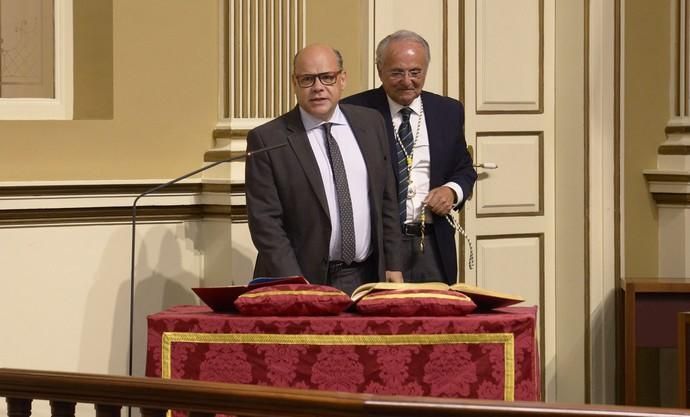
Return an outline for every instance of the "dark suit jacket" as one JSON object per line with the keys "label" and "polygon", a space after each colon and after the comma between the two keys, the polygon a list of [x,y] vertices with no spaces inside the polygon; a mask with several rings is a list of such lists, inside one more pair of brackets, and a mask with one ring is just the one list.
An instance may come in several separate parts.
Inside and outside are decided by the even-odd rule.
{"label": "dark suit jacket", "polygon": [[[288,113],[248,132],[247,151],[288,142],[287,146],[248,158],[245,171],[247,207],[250,233],[258,252],[253,276],[279,276],[304,275],[312,284],[326,283],[331,227],[326,196],[319,169],[300,116],[299,109],[296,107]],[[347,119],[360,147],[367,169],[368,175],[373,254],[378,265],[379,277],[371,277],[370,281],[384,280],[384,270],[401,270],[399,248],[401,236],[399,224],[395,181],[390,161],[384,122],[377,112],[357,106],[341,105],[341,110]]]}
{"label": "dark suit jacket", "polygon": [[[464,113],[462,105],[459,101],[424,91],[421,96],[429,139],[431,167],[430,188],[435,188],[451,181],[457,183],[462,189],[465,200],[471,194],[477,175],[473,167],[471,158],[467,151],[464,136]],[[457,256],[453,229],[445,219],[434,215],[434,237],[438,246],[445,278],[448,283],[454,283],[457,272]],[[353,104],[372,108],[378,110],[385,120],[389,141],[390,155],[396,155],[396,144],[390,111],[385,91],[381,88],[370,90],[342,99],[343,103]],[[397,178],[397,167],[394,167],[394,172]],[[464,204],[464,200],[457,208],[460,209]],[[394,166],[396,161],[391,160]]]}

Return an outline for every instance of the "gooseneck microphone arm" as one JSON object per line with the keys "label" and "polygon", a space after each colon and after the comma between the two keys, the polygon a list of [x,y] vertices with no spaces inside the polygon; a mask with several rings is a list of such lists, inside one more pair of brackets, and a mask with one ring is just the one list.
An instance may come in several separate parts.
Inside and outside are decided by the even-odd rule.
{"label": "gooseneck microphone arm", "polygon": [[164,183],[151,188],[136,196],[132,205],[132,220],[131,243],[131,268],[130,272],[129,335],[128,375],[133,376],[133,349],[134,327],[134,295],[135,273],[136,230],[137,208],[138,201],[143,197],[161,190],[180,181],[221,164],[247,158],[253,155],[277,149],[287,145],[287,142],[276,145],[262,148],[218,161],[200,168]]}

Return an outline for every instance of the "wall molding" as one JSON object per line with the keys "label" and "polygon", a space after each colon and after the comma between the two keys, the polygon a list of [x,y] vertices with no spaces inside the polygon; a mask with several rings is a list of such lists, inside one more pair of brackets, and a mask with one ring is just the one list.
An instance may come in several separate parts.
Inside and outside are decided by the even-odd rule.
{"label": "wall molding", "polygon": [[690,133],[690,126],[682,125],[667,125],[665,129],[665,133],[668,135],[669,134],[685,134]]}
{"label": "wall molding", "polygon": [[[132,204],[135,197],[155,185],[150,183],[70,183],[16,184],[8,185],[0,184],[0,199],[3,207],[0,211],[0,227],[52,224],[81,223],[123,223],[130,222],[132,218]],[[137,220],[150,222],[163,221],[178,221],[216,219],[227,219],[234,223],[247,223],[247,210],[244,198],[245,188],[244,184],[231,184],[227,182],[206,182],[196,181],[174,184],[165,189],[141,199],[137,205]]]}
{"label": "wall molding", "polygon": [[690,145],[661,145],[658,149],[658,155],[690,155]]}
{"label": "wall molding", "polygon": [[652,193],[653,198],[658,205],[664,205],[685,206],[690,207],[690,193],[681,194],[673,193]]}
{"label": "wall molding", "polygon": [[649,191],[657,205],[676,206],[683,206],[690,207],[690,172],[674,172],[659,170],[645,170],[643,173],[647,182],[649,187]]}

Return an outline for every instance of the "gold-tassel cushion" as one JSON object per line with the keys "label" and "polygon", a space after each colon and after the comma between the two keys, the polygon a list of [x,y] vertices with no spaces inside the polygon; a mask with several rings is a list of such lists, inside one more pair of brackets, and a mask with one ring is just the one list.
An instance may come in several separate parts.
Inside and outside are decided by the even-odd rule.
{"label": "gold-tassel cushion", "polygon": [[351,305],[351,300],[347,294],[333,287],[321,285],[301,284],[280,284],[272,286],[258,288],[247,292],[239,296],[234,303],[235,308],[243,315],[258,316],[303,316],[336,315],[341,313]]}
{"label": "gold-tassel cushion", "polygon": [[359,313],[365,315],[392,316],[460,316],[468,314],[476,309],[475,303],[467,296],[458,292],[446,290],[422,289],[399,289],[401,290],[382,291],[369,293],[356,303],[356,308]]}

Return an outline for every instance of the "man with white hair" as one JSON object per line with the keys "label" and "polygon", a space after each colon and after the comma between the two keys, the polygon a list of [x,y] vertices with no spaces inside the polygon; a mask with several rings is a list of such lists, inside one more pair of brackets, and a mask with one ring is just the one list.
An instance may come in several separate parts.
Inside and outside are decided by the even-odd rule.
{"label": "man with white hair", "polygon": [[423,91],[424,84],[430,60],[430,52],[428,42],[414,31],[400,30],[384,38],[376,49],[376,65],[382,86],[346,98],[341,102],[374,108],[385,118],[393,167],[396,174],[400,220],[403,237],[402,253],[404,282],[444,281],[451,284],[457,280],[457,260],[454,229],[446,217],[453,209],[460,210],[471,192],[477,176],[464,139],[464,114],[462,104],[457,100]]}

